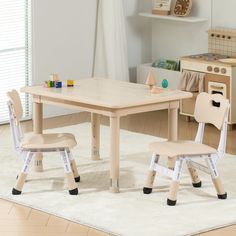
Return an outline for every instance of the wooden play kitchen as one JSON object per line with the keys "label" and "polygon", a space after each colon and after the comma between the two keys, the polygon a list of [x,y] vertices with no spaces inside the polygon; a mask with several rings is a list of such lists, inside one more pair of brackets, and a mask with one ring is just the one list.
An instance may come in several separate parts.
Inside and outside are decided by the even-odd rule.
{"label": "wooden play kitchen", "polygon": [[[204,83],[203,87],[204,91],[213,94],[217,93],[222,95],[230,101],[230,110],[228,123],[232,129],[232,125],[236,123],[236,56],[236,30],[221,28],[215,28],[208,31],[208,53],[201,54],[195,55],[185,56],[181,58],[181,72],[188,71],[192,73],[200,73],[204,74]],[[189,99],[183,100],[181,103],[180,110],[181,114],[185,115],[189,117],[193,116],[196,98],[199,92],[193,92],[193,97]]]}
{"label": "wooden play kitchen", "polygon": [[[109,116],[110,120],[110,188],[111,192],[119,192],[120,153],[119,141],[120,137],[120,118],[127,115],[166,109],[168,110],[168,140],[177,140],[178,128],[178,111],[180,100],[193,97],[191,93],[178,90],[164,90],[158,94],[152,94],[148,86],[144,85],[131,83],[108,79],[98,78],[88,78],[75,81],[73,87],[64,86],[60,89],[54,88],[46,88],[42,86],[35,86],[22,88],[21,91],[33,96],[34,113],[34,132],[40,135],[43,131],[43,104],[49,104],[91,112],[92,160],[100,160],[99,150],[100,128],[100,115]],[[42,155],[38,154],[35,158],[35,171],[43,171],[42,160]]]}

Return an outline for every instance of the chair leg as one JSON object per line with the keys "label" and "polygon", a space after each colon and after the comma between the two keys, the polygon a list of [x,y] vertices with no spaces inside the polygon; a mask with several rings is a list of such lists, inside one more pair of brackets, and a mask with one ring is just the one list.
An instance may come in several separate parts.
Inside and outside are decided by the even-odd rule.
{"label": "chair leg", "polygon": [[220,177],[219,177],[215,179],[212,179],[214,185],[217,192],[218,199],[227,199],[227,193],[225,191],[221,182]]}
{"label": "chair leg", "polygon": [[155,180],[156,172],[154,169],[155,164],[158,163],[159,159],[159,155],[158,155],[154,153],[152,157],[151,163],[150,165],[150,169],[146,180],[145,185],[143,189],[143,193],[146,194],[150,194],[152,191],[154,180]]}
{"label": "chair leg", "polygon": [[210,170],[213,183],[217,193],[218,199],[227,199],[227,194],[224,189],[219,176],[216,166],[215,161],[211,158],[210,158],[206,160],[208,166]]}
{"label": "chair leg", "polygon": [[193,187],[198,188],[200,188],[202,185],[202,183],[198,175],[198,173],[196,169],[190,166],[188,162],[187,161],[188,170],[190,174],[192,181],[192,183]]}
{"label": "chair leg", "polygon": [[71,153],[72,152],[68,152],[69,157],[70,161],[71,168],[74,176],[75,182],[80,182],[80,175],[79,175],[77,167],[76,162]]}
{"label": "chair leg", "polygon": [[61,157],[63,161],[64,166],[65,176],[66,177],[69,191],[70,196],[71,195],[78,195],[78,188],[76,183],[74,177],[71,167],[69,157],[68,151],[66,150],[61,152]]}
{"label": "chair leg", "polygon": [[12,190],[12,194],[15,195],[20,195],[22,192],[23,187],[27,176],[31,160],[32,160],[33,154],[34,153],[28,152],[26,157],[24,159],[24,164],[20,174],[19,174],[15,185],[13,189]]}
{"label": "chair leg", "polygon": [[148,174],[148,176],[146,180],[145,187],[143,187],[143,192],[144,194],[148,194],[152,193],[152,191],[154,180],[156,175],[156,171],[152,170],[150,170]]}
{"label": "chair leg", "polygon": [[75,182],[80,182],[80,176],[77,169],[76,161],[74,160],[73,160],[70,162],[72,171],[74,176]]}
{"label": "chair leg", "polygon": [[180,179],[183,165],[183,160],[181,159],[177,159],[175,163],[175,166],[172,179],[172,182],[170,186],[169,194],[167,200],[167,205],[171,206],[175,206],[177,201],[177,191],[178,193]]}
{"label": "chair leg", "polygon": [[177,201],[177,194],[179,187],[179,181],[172,181],[171,185],[170,186],[169,195],[167,199],[167,205],[171,206],[175,206]]}
{"label": "chair leg", "polygon": [[167,163],[168,169],[174,170],[176,158],[170,157],[168,157],[168,162]]}

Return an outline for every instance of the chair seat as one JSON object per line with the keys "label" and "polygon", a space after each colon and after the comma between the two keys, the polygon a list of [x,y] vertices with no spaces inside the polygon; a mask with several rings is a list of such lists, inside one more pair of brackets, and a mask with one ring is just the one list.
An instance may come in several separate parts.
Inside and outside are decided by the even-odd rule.
{"label": "chair seat", "polygon": [[193,142],[195,141],[186,141],[180,140],[178,141],[172,142],[166,141],[168,142],[155,142],[150,144],[150,150],[160,155],[166,155],[169,157],[183,156],[200,155],[204,155],[213,154],[217,153],[217,150],[211,147],[204,144]]}
{"label": "chair seat", "polygon": [[22,139],[21,143],[21,147],[24,149],[41,149],[68,148],[70,149],[76,146],[77,144],[74,135],[67,133],[54,133],[50,134],[33,134],[27,135]]}

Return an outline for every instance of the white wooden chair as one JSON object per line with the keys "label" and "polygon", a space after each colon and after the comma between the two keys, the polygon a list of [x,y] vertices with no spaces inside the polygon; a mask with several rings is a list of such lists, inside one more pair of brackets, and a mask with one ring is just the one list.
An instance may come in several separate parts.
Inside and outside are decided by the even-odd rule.
{"label": "white wooden chair", "polygon": [[72,134],[63,133],[47,134],[33,134],[24,136],[21,129],[20,122],[23,112],[22,106],[18,92],[15,90],[11,90],[13,91],[6,93],[9,99],[8,104],[10,120],[10,124],[13,138],[14,147],[16,151],[19,156],[23,157],[24,161],[23,167],[20,173],[17,178],[16,184],[12,190],[12,195],[17,195],[21,194],[24,183],[26,179],[29,168],[30,163],[34,154],[38,153],[53,152],[59,152],[61,156],[63,162],[70,195],[78,195],[78,188],[76,182],[80,182],[80,177],[77,170],[76,163],[71,154],[70,150],[77,145],[75,138]]}
{"label": "white wooden chair", "polygon": [[[202,93],[197,96],[194,116],[199,125],[195,141],[157,142],[150,144],[150,150],[153,151],[153,156],[151,161],[149,174],[144,188],[143,189],[144,194],[149,194],[152,192],[153,184],[156,173],[161,173],[173,179],[170,188],[167,200],[167,204],[172,206],[176,205],[177,196],[183,163],[186,162],[189,171],[192,179],[193,187],[201,188],[201,182],[198,176],[196,169],[203,171],[210,174],[219,199],[226,199],[227,195],[221,183],[219,175],[216,166],[217,160],[223,156],[225,152],[227,136],[227,125],[229,109],[229,101],[222,96],[223,95],[215,94],[211,95],[207,93]],[[202,144],[204,133],[205,123],[212,124],[221,131],[219,145],[217,150],[209,146]],[[175,165],[174,170],[164,167],[158,164],[159,159],[161,155],[171,158],[175,158]],[[200,159],[198,158],[205,159],[206,166],[196,161]],[[214,105],[218,103],[218,107]]]}

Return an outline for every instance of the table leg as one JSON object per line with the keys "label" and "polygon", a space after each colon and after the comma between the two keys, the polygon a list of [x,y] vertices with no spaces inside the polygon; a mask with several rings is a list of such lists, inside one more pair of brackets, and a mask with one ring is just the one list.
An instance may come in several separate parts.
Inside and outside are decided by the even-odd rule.
{"label": "table leg", "polygon": [[178,108],[171,108],[173,109],[169,109],[168,116],[168,139],[172,141],[176,141],[178,138]]}
{"label": "table leg", "polygon": [[100,116],[99,114],[91,113],[91,128],[92,140],[91,147],[92,145],[91,155],[91,159],[94,160],[100,160],[100,151],[99,153],[100,147]]}
{"label": "table leg", "polygon": [[[34,133],[37,134],[42,134],[43,130],[43,107],[42,103],[38,103],[34,102],[34,107],[33,112],[34,110],[33,121],[33,125]],[[43,170],[43,162],[42,164],[43,157],[42,153],[36,153],[34,157],[34,170],[37,172],[42,172]]]}
{"label": "table leg", "polygon": [[[178,138],[178,108],[170,108],[168,111],[168,140],[171,141],[176,141]],[[168,168],[173,169],[174,169],[175,165],[175,158],[168,158]]]}
{"label": "table leg", "polygon": [[120,148],[120,118],[118,117],[110,117],[110,191],[114,193],[118,193],[119,191],[119,170],[120,158],[119,154]]}

